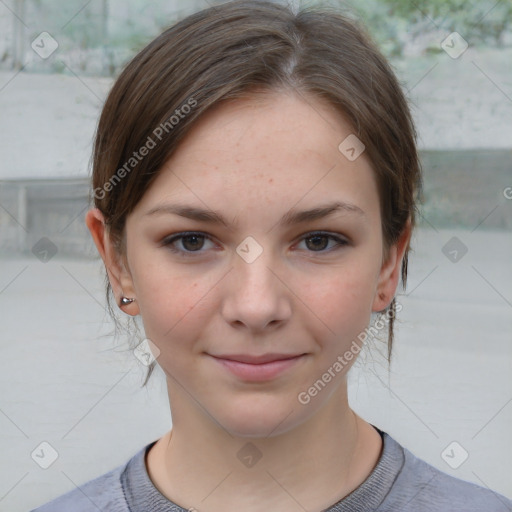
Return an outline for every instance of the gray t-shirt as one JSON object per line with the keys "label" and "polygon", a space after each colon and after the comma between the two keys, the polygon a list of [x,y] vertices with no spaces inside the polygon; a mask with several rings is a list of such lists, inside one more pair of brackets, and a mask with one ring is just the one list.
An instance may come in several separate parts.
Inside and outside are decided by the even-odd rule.
{"label": "gray t-shirt", "polygon": [[[450,476],[419,459],[384,432],[377,428],[383,439],[383,450],[376,466],[366,480],[351,493],[324,511],[329,512],[512,512],[512,501],[488,489]],[[140,450],[126,463],[98,477],[30,512],[189,512],[162,496],[149,477],[145,462],[145,454],[157,441],[153,441]]]}

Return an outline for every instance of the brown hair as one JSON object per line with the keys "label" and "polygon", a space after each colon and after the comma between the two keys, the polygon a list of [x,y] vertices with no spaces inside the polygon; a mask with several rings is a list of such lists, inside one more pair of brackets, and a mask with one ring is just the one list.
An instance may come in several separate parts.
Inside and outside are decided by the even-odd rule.
{"label": "brown hair", "polygon": [[[105,103],[97,129],[93,157],[93,188],[95,205],[103,213],[112,239],[122,255],[125,220],[143,196],[162,166],[176,149],[180,141],[202,115],[222,101],[250,96],[259,91],[291,90],[326,101],[350,123],[356,135],[363,143],[377,177],[385,251],[398,240],[409,218],[415,226],[416,193],[421,187],[421,172],[416,146],[416,133],[406,100],[388,63],[358,23],[330,8],[311,8],[295,13],[287,7],[264,1],[241,0],[230,2],[194,13],[163,32],[130,61],[113,86]],[[388,358],[390,362],[396,302],[394,298],[389,307]],[[407,276],[408,246],[402,264],[402,283],[405,288]],[[107,279],[107,301],[111,312],[111,289]],[[153,362],[146,377],[145,385],[154,368]]]}

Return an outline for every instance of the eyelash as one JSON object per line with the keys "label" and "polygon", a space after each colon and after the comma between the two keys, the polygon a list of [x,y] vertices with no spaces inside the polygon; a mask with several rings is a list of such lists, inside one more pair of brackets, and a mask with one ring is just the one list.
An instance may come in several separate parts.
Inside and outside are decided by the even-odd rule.
{"label": "eyelash", "polygon": [[[183,232],[185,233],[180,233],[167,238],[162,241],[162,246],[166,246],[170,251],[184,257],[195,257],[205,252],[200,250],[196,251],[189,251],[177,249],[173,245],[174,242],[186,238],[195,236],[202,237],[208,240],[212,241],[212,237],[200,232]],[[335,241],[336,245],[332,249],[317,251],[308,251],[312,253],[324,254],[329,253],[344,246],[348,245],[348,242],[344,239],[326,232],[317,231],[309,233],[301,238],[299,242],[316,237],[325,237]]]}

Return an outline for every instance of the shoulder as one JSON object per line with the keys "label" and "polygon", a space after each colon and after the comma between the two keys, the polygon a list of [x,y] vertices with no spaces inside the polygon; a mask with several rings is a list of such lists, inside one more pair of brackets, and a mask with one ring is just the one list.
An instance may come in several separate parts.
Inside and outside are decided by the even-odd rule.
{"label": "shoulder", "polygon": [[467,481],[450,476],[415,456],[407,448],[402,447],[404,454],[404,463],[392,487],[379,512],[389,512],[399,510],[403,512],[431,512],[435,511],[452,512],[512,512],[512,501],[505,497],[491,490]]}
{"label": "shoulder", "polygon": [[89,481],[43,505],[30,512],[98,512],[99,510],[113,512],[129,512],[121,483],[121,475],[127,465],[122,465],[94,479]]}

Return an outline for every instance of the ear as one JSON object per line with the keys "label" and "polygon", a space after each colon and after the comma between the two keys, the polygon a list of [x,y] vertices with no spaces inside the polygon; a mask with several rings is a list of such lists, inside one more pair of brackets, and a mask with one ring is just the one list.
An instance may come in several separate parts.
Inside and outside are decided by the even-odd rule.
{"label": "ear", "polygon": [[390,247],[386,259],[383,263],[379,275],[376,291],[372,308],[372,311],[377,312],[385,310],[389,306],[395,295],[401,275],[401,270],[403,258],[406,250],[409,246],[412,231],[410,218],[409,218],[404,229],[397,242]]}
{"label": "ear", "polygon": [[99,209],[95,208],[87,212],[86,217],[86,224],[91,234],[100,255],[104,263],[113,292],[117,303],[121,310],[130,315],[135,316],[140,313],[138,303],[135,301],[128,305],[121,305],[121,297],[136,298],[133,282],[131,275],[121,256],[111,240],[103,215]]}

